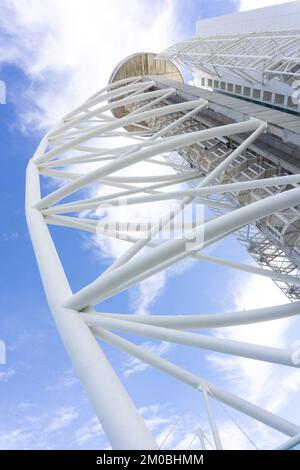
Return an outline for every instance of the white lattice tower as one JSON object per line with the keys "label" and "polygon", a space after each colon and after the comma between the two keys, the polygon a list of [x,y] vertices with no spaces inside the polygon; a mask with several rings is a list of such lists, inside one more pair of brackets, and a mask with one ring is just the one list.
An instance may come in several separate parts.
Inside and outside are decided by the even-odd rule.
{"label": "white lattice tower", "polygon": [[[299,285],[299,278],[232,261],[205,256],[202,250],[241,228],[284,209],[296,206],[300,197],[300,174],[229,183],[218,183],[218,179],[226,170],[266,128],[266,123],[256,119],[180,134],[180,126],[207,106],[203,99],[167,105],[165,100],[177,92],[174,88],[152,91],[156,81],[133,77],[116,82],[102,89],[69,114],[43,138],[27,169],[26,210],[28,225],[48,303],[66,349],[87,392],[105,432],[113,448],[124,449],[153,449],[158,446],[95,338],[97,338],[125,352],[197,390],[203,397],[216,449],[222,448],[217,422],[210,405],[212,398],[290,437],[300,434],[300,426],[291,422],[212,383],[120,336],[119,332],[223,353],[291,367],[298,367],[290,350],[235,341],[197,332],[224,326],[244,325],[298,315],[299,302],[254,310],[210,314],[137,316],[133,314],[113,314],[101,312],[101,302],[188,257],[201,261],[208,261],[294,285]],[[122,238],[128,242],[128,249],[92,282],[76,292],[72,292],[48,228],[49,224],[68,227],[104,237]],[[157,235],[188,206],[201,203],[214,208],[224,208],[224,203],[219,202],[212,196],[272,186],[291,188],[235,209],[228,205],[226,213],[212,219],[198,221],[179,237],[161,241]],[[231,151],[204,177],[190,168],[181,166],[161,156],[193,144],[239,134],[248,135],[237,148]],[[171,210],[152,222],[148,231],[132,231],[129,225],[108,226],[95,218],[96,211],[126,203],[129,207],[165,201],[176,201]],[[120,170],[129,169],[144,161],[156,168],[155,174],[148,173],[119,175]],[[41,194],[41,176],[51,177],[58,184],[45,195]],[[88,190],[91,184],[111,189],[92,198]],[[127,116],[115,118],[111,110],[127,109]],[[171,170],[167,173],[159,174],[156,169],[167,167]],[[192,180],[198,181],[194,188],[183,184]],[[161,126],[162,119],[166,117],[165,127]],[[159,129],[154,127],[159,122]]]}

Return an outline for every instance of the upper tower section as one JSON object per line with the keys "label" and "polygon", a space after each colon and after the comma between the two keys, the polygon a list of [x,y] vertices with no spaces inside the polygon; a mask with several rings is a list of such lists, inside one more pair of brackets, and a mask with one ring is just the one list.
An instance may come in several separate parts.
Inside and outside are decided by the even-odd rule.
{"label": "upper tower section", "polygon": [[171,60],[192,70],[194,74],[194,81],[196,86],[217,92],[238,97],[245,100],[288,112],[294,114],[300,114],[299,96],[300,84],[300,0],[289,3],[197,21],[195,37],[174,45],[162,53],[160,57]]}
{"label": "upper tower section", "polygon": [[237,12],[231,14],[200,20],[196,21],[196,36],[201,37],[206,37],[214,35],[229,35],[251,33],[255,32],[260,33],[276,31],[285,31],[298,29],[300,25],[300,0],[272,6],[254,9],[249,11]]}

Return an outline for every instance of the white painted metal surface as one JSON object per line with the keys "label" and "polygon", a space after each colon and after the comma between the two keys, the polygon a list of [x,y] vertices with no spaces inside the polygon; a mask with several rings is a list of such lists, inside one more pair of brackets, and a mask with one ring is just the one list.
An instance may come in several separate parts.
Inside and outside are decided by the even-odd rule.
{"label": "white painted metal surface", "polygon": [[290,30],[292,31],[253,33],[249,33],[234,35],[204,37],[199,37],[186,40],[180,43],[173,45],[163,52],[160,56],[171,59],[190,66],[204,70],[217,78],[223,75],[226,70],[233,74],[235,69],[247,72],[247,77],[249,81],[258,82],[258,76],[251,76],[251,72],[261,72],[260,80],[267,76],[271,77],[275,75],[285,78],[290,77],[298,78],[300,75],[299,67],[300,57],[299,53],[300,35],[300,30]]}
{"label": "white painted metal surface", "polygon": [[264,7],[260,7],[245,11],[240,11],[220,16],[216,16],[205,19],[200,19],[196,21],[196,36],[200,36],[205,37],[213,35],[218,31],[219,35],[232,34],[239,34],[255,32],[278,31],[284,31],[298,28],[300,23],[300,1],[298,0]]}
{"label": "white painted metal surface", "polygon": [[288,110],[290,114],[300,115],[299,94],[300,60],[299,56],[300,44],[300,0],[293,2],[245,11],[196,21],[196,35],[192,38],[173,45],[158,56],[165,60],[172,60],[193,72],[195,86],[209,90],[213,90],[219,93],[237,97],[247,102],[262,104],[270,108],[282,110]]}
{"label": "white painted metal surface", "polygon": [[[256,119],[185,133],[180,132],[186,120],[206,107],[207,102],[200,100],[167,105],[165,99],[175,93],[175,89],[152,91],[154,81],[146,82],[135,77],[116,82],[101,90],[64,118],[62,122],[46,135],[28,166],[26,188],[26,210],[28,225],[49,306],[67,351],[87,392],[112,447],[116,449],[154,449],[157,445],[114,371],[96,341],[95,337],[147,363],[204,394],[208,416],[217,449],[222,447],[217,423],[210,406],[211,400],[217,400],[291,437],[300,433],[300,426],[225,390],[119,336],[118,332],[126,332],[143,337],[152,338],[293,367],[300,367],[292,361],[292,351],[282,349],[222,339],[208,334],[191,333],[185,330],[254,323],[297,315],[299,311],[299,303],[257,310],[206,315],[187,315],[143,316],[101,313],[101,302],[129,288],[138,282],[189,256],[194,258],[277,279],[282,275],[254,267],[204,256],[201,250],[252,222],[298,204],[300,198],[299,175],[285,176],[272,179],[272,185],[284,186],[289,183],[289,189],[234,210],[213,219],[197,221],[194,227],[178,236],[162,242],[156,239],[168,223],[173,222],[186,206],[196,203],[213,204],[210,196],[228,191],[267,187],[268,179],[230,184],[219,184],[218,180],[229,167],[266,128],[266,123]],[[77,292],[72,293],[50,233],[47,224],[69,227],[104,236],[127,240],[129,247],[105,272]],[[240,146],[233,150],[205,177],[190,168],[180,170],[168,160],[162,160],[162,155],[193,144],[243,133],[247,134]],[[174,199],[177,203],[172,212],[168,211],[154,221],[143,236],[141,230],[132,231],[121,226],[108,227],[97,220],[95,210],[124,203],[125,198],[130,206]],[[148,167],[169,167],[168,174],[130,173],[131,168],[142,162],[148,162]],[[45,176],[56,182],[56,186],[45,195],[41,194],[40,183]],[[95,196],[90,194],[90,184],[113,189]],[[118,119],[112,116],[111,109],[126,109],[124,116]],[[182,184],[199,178],[196,189],[185,188]],[[284,275],[284,281],[293,285],[300,281],[290,275]],[[130,170],[125,174],[117,174],[121,170]],[[167,188],[173,186],[175,190],[168,192]],[[123,129],[132,126],[132,132]]]}

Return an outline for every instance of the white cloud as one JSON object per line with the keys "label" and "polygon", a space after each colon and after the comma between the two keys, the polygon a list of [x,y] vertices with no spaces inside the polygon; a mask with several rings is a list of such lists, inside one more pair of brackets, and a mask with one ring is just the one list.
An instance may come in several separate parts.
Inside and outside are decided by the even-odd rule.
{"label": "white cloud", "polygon": [[51,384],[47,386],[46,390],[53,391],[64,390],[72,387],[78,383],[80,382],[78,380],[73,369],[68,369],[64,371],[59,373],[58,377],[55,379],[55,383]]}
{"label": "white cloud", "polygon": [[[142,407],[138,410],[155,439],[158,444],[159,448],[166,449],[186,449],[188,444],[190,443],[199,424],[199,418],[190,412],[174,409],[170,404],[164,403],[155,403]],[[98,446],[101,441],[101,449],[110,449],[109,443],[106,440],[102,429],[96,417],[95,417],[78,428],[73,434],[75,443],[81,448],[88,448],[92,445]],[[195,449],[199,448],[199,443],[196,439],[191,448]]]}
{"label": "white cloud", "polygon": [[62,407],[57,411],[55,416],[52,419],[48,425],[46,429],[46,432],[50,433],[51,432],[55,432],[59,431],[69,425],[72,421],[78,417],[78,414],[74,407]]}
{"label": "white cloud", "polygon": [[292,392],[298,392],[300,389],[300,372],[298,369],[297,371],[292,373],[285,378],[283,382],[283,385],[284,389],[285,389]]}
{"label": "white cloud", "polygon": [[[142,407],[138,410],[148,424],[150,430],[153,431],[161,425],[161,424],[170,423],[170,415],[174,413],[174,411],[169,404],[163,403],[153,403],[155,404],[150,404]],[[169,412],[169,416],[165,416],[167,409]]]}
{"label": "white cloud", "polygon": [[[160,201],[158,202],[146,203],[137,205],[121,206],[117,206],[110,208],[99,208],[94,212],[100,220],[113,225],[116,221],[126,223],[150,223],[154,225],[160,218],[164,218],[166,213],[170,213],[172,209],[177,203],[174,201]],[[144,315],[149,313],[150,307],[162,293],[168,276],[178,274],[189,267],[193,261],[187,260],[178,265],[174,266],[163,272],[160,272],[153,276],[139,283],[138,287],[134,287],[130,292],[130,299],[132,308],[136,314]],[[108,262],[112,262],[131,247],[131,243],[101,234],[97,234],[92,240],[88,237],[87,246],[89,249],[92,245],[96,255],[100,255],[101,259],[106,258]],[[153,176],[175,174],[175,170],[167,166],[155,165],[145,161],[136,164],[115,173],[118,176],[139,176],[144,175]],[[106,195],[111,193],[111,188],[105,186],[101,186],[93,189],[90,193],[91,198]],[[191,212],[186,207],[183,213],[187,220],[191,218]],[[165,192],[174,190],[174,187],[164,188]],[[176,189],[184,188],[184,184],[176,185]],[[177,216],[178,222],[182,220]],[[156,242],[158,237],[153,238]],[[140,256],[139,252],[136,256]]]}
{"label": "white cloud", "polygon": [[[167,272],[160,272],[155,275],[143,281],[139,284],[138,289],[134,289],[131,295],[132,301],[132,306],[135,311],[137,315],[144,315],[149,313],[149,309],[151,305],[162,293],[166,280]],[[136,294],[136,290],[138,291]]]}
{"label": "white cloud", "polygon": [[[224,383],[229,383],[231,391],[275,413],[281,414],[282,412],[289,413],[293,404],[291,392],[298,390],[300,381],[299,373],[287,367],[232,356],[208,354],[207,358],[220,374]],[[291,327],[297,320],[289,318],[274,321],[242,326],[216,329],[214,333],[218,336],[244,342],[282,348],[291,348],[289,337]],[[233,278],[231,289],[234,295],[235,308],[238,310],[259,308],[286,303],[287,299],[279,289],[271,280],[255,276],[243,276]],[[269,447],[278,443],[278,434],[258,424],[255,433],[256,437],[264,446]],[[290,416],[291,421],[297,420],[295,413]]]}
{"label": "white cloud", "polygon": [[[102,221],[105,215],[105,222],[110,223],[117,221],[127,223],[153,222],[171,210],[173,202],[157,202],[130,206],[124,207],[115,207],[104,210],[100,209],[96,211],[97,215]],[[132,308],[136,314],[144,315],[149,313],[149,308],[162,293],[168,274],[177,272],[177,268],[173,268],[164,272],[160,272],[141,282],[130,291],[130,301]],[[111,263],[131,247],[131,243],[106,236],[98,235],[93,238],[92,243],[95,253],[105,258]],[[141,162],[115,174],[124,176],[130,174],[131,176],[144,174],[159,175],[175,173],[171,168],[153,165],[145,162]],[[94,190],[91,196],[102,196],[112,191],[107,187],[103,187]],[[87,244],[90,248],[90,238]],[[139,252],[136,256],[140,256]]]}
{"label": "white cloud", "polygon": [[[207,415],[203,414],[200,415],[191,410],[188,403],[186,409],[181,409],[175,410],[169,405],[162,405],[150,406],[140,411],[147,425],[153,434],[160,449],[186,450],[188,449],[195,450],[201,450],[201,444],[197,432],[200,428],[203,433],[206,449],[213,449],[215,446]],[[253,449],[254,446],[236,425],[232,420],[222,418],[217,421],[223,449]],[[201,399],[199,394],[199,400]]]}
{"label": "white cloud", "polygon": [[[16,97],[19,114],[26,129],[47,127],[55,122],[64,114],[107,83],[111,71],[118,62],[129,54],[140,50],[160,51],[180,38],[180,25],[174,9],[175,1],[153,2],[134,0],[127,2],[120,0],[76,0],[48,0],[46,8],[43,0],[11,0],[2,2],[0,23],[3,31],[11,37],[10,45],[0,46],[0,61],[17,64],[29,78],[30,86],[24,95]],[[244,359],[209,355],[211,363],[223,372],[233,389],[254,401],[259,402],[277,412],[286,404],[289,394],[299,389],[299,373],[284,372],[278,375],[274,366]],[[270,323],[218,330],[218,334],[228,338],[278,346],[287,346],[289,328],[294,320],[286,319]],[[272,282],[256,278],[247,279],[243,277],[240,282],[244,286],[235,290],[235,305],[237,309],[265,306],[284,302],[282,295]],[[144,314],[162,291],[166,278],[164,273],[142,282],[133,302],[133,306],[137,313]],[[64,428],[76,419],[77,413],[73,407],[59,409],[45,428],[49,434]],[[169,431],[173,423],[170,411],[165,415],[152,412],[145,416],[151,428],[157,430],[160,442]],[[19,428],[0,436],[0,441],[13,446],[17,442],[28,446],[36,434],[25,428]],[[92,420],[78,430],[75,437],[80,444],[88,441],[94,432],[102,433],[96,420]],[[131,357],[122,364],[122,372],[125,377],[145,370],[149,366]],[[124,251],[124,245],[107,239],[101,245],[102,252],[114,258]],[[168,444],[181,449],[194,433],[186,427]],[[265,1],[241,0],[240,9],[245,10],[284,2],[275,0]],[[171,349],[169,343],[160,343],[158,346],[146,341],[143,346],[162,357]],[[0,380],[6,381],[13,376],[14,371],[0,372]],[[225,440],[234,433],[225,421]],[[7,83],[8,91],[12,84]]]}
{"label": "white cloud", "polygon": [[[188,444],[192,441],[195,432],[199,424],[199,418],[186,410],[182,413],[182,409],[176,410],[169,404],[165,403],[155,403],[142,407],[138,410],[159,446],[163,449],[186,449]],[[101,449],[110,449],[109,444],[105,441],[105,437],[102,429],[96,417],[95,417],[74,431],[74,441],[79,447],[88,448],[90,444],[101,441]],[[199,443],[196,439],[191,448],[195,449],[199,448]]]}
{"label": "white cloud", "polygon": [[17,408],[23,411],[27,410],[34,407],[35,406],[34,403],[30,402],[22,402],[24,401],[21,402],[17,404]]}
{"label": "white cloud", "polygon": [[[7,39],[0,47],[0,62],[10,62],[21,68],[30,80],[30,85],[25,94],[15,97],[25,127],[32,130],[32,126],[47,127],[55,122],[64,114],[106,84],[113,69],[119,61],[131,53],[141,51],[161,51],[180,35],[180,25],[176,19],[175,0],[167,0],[156,2],[133,0],[126,2],[122,0],[75,0],[48,0],[46,5],[43,0],[4,0],[1,5],[0,26]],[[6,83],[9,91],[12,84]]]}
{"label": "white cloud", "polygon": [[[5,48],[0,46],[0,62],[10,62],[20,67],[29,79],[30,85],[26,92],[16,96],[15,100],[23,128],[30,131],[34,128],[48,127],[90,95],[107,84],[110,74],[118,62],[131,53],[141,51],[150,51],[159,52],[181,37],[180,19],[176,15],[176,0],[163,0],[156,2],[133,0],[126,2],[122,0],[75,0],[49,0],[46,7],[44,0],[9,0],[2,3],[0,23],[3,32],[11,38],[10,42],[5,41]],[[134,306],[138,314],[147,314],[150,306],[162,291],[165,281],[165,274],[160,274],[149,280],[144,281],[135,293]],[[113,260],[128,248],[128,243],[106,238],[96,239],[96,246],[101,249],[101,255]],[[151,170],[152,174],[170,173],[170,169],[159,166],[140,164],[130,168],[127,173],[135,174]],[[141,219],[146,206],[137,210],[133,208],[129,213]],[[152,204],[153,211],[159,205]]]}
{"label": "white cloud", "polygon": [[[182,410],[176,410],[169,404],[152,404],[139,410],[151,432],[152,432],[160,449],[187,449],[187,447],[193,439],[195,433],[199,425],[199,418],[186,409]],[[199,444],[196,440],[191,448],[198,449]]]}
{"label": "white cloud", "polygon": [[0,369],[0,382],[6,382],[12,378],[15,374],[16,371],[13,369],[12,368],[2,371]]}
{"label": "white cloud", "polygon": [[248,435],[251,438],[254,433],[253,430],[247,432],[247,436],[241,431],[233,421],[228,419],[229,420],[223,419],[225,420],[220,423],[219,428],[220,437],[222,444],[223,450],[235,450],[240,449],[247,450],[247,449],[251,450],[255,449],[253,443],[249,440]]}
{"label": "white cloud", "polygon": [[4,242],[13,241],[19,238],[19,233],[15,232],[4,232],[2,235],[2,241]]}
{"label": "white cloud", "polygon": [[33,434],[29,431],[25,429],[21,428],[16,428],[11,431],[7,431],[0,433],[0,449],[4,450],[5,449],[21,449],[26,448],[29,443],[32,438],[33,440]]}
{"label": "white cloud", "polygon": [[[24,403],[20,403],[17,409],[23,414],[17,414],[11,413],[11,419],[6,423],[1,423],[0,430],[0,449],[43,449],[62,448],[65,441],[57,440],[57,433],[68,426],[72,427],[78,414],[74,407],[66,407],[62,406],[57,409],[50,415],[49,410],[45,411],[45,406],[41,411],[38,404]],[[36,414],[24,414],[22,413],[30,409],[35,409]],[[69,436],[67,447],[71,448],[74,442]]]}
{"label": "white cloud", "polygon": [[[68,111],[99,89],[107,84],[111,72],[118,62],[131,53],[141,51],[151,51],[158,52],[180,38],[181,30],[180,21],[176,15],[175,0],[165,0],[154,2],[135,0],[128,2],[121,0],[76,0],[49,0],[46,8],[43,0],[13,0],[2,5],[0,23],[4,32],[12,37],[9,48],[5,42],[6,49],[0,55],[0,61],[5,62],[9,61],[21,68],[30,79],[30,87],[23,96],[18,94],[17,108],[21,117],[23,127],[30,130],[34,127],[49,127]],[[153,279],[144,281],[136,294],[134,303],[137,313],[145,314],[162,290],[165,282],[165,274],[159,274]],[[97,239],[96,245],[101,248],[101,255],[113,260],[128,248],[127,243],[105,238]],[[152,174],[170,173],[170,169],[159,166],[140,164],[130,168],[127,173],[135,174],[151,170]],[[133,208],[129,213],[141,219],[146,206],[137,210]],[[153,204],[153,210],[159,205]],[[119,174],[125,175],[126,170]]]}
{"label": "white cloud", "polygon": [[76,442],[79,446],[86,445],[87,442],[92,440],[96,438],[97,439],[101,436],[103,435],[103,430],[101,426],[97,417],[95,417],[91,419],[85,424],[79,428],[74,432],[75,440]]}
{"label": "white cloud", "polygon": [[[149,366],[149,365],[132,356],[128,356],[121,365],[121,371],[124,377],[128,377],[133,374],[144,372]],[[149,341],[145,341],[139,345],[144,349],[158,356],[162,357],[166,355],[170,351],[171,347],[171,343],[163,342],[156,344]]]}
{"label": "white cloud", "polygon": [[190,268],[196,261],[190,258],[191,259],[186,259],[177,264],[174,265],[164,271],[158,273],[143,281],[139,283],[138,288],[133,288],[130,296],[131,300],[132,306],[136,314],[140,315],[144,315],[149,314],[149,310],[151,306],[163,293],[164,287],[169,277],[179,275]]}

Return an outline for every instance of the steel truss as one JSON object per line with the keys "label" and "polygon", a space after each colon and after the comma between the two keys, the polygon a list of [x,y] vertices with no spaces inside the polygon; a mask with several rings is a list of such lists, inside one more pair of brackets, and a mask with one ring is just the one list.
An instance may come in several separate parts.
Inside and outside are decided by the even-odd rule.
{"label": "steel truss", "polygon": [[[42,280],[50,309],[66,349],[88,394],[113,449],[156,449],[157,444],[96,340],[97,338],[137,358],[197,390],[203,397],[216,449],[222,448],[218,427],[210,402],[216,400],[290,437],[300,434],[300,426],[291,422],[208,381],[204,378],[172,363],[120,336],[124,332],[144,337],[292,367],[300,367],[292,361],[292,351],[275,347],[264,346],[225,339],[188,330],[212,329],[223,326],[244,325],[294,316],[299,313],[299,302],[254,310],[210,314],[137,316],[132,314],[110,314],[94,310],[103,300],[122,292],[142,280],[188,257],[217,263],[232,268],[266,276],[293,286],[300,286],[300,281],[297,277],[256,267],[205,256],[202,250],[230,234],[281,211],[297,206],[300,196],[300,175],[286,175],[249,181],[221,182],[220,178],[266,128],[266,123],[256,119],[188,132],[181,132],[187,120],[196,115],[200,116],[207,103],[199,100],[167,105],[165,99],[176,93],[176,89],[152,90],[156,82],[135,77],[111,84],[98,92],[69,114],[44,137],[28,165],[26,183],[26,212],[28,225]],[[126,239],[130,247],[104,272],[76,293],[72,292],[48,228],[49,224],[63,226],[105,236]],[[200,203],[216,208],[223,207],[217,196],[233,191],[238,192],[275,186],[286,190],[247,203],[239,208],[229,207],[226,212],[215,218],[197,223],[195,227],[180,237],[157,243],[155,236],[188,205]],[[130,206],[168,200],[178,201],[175,208],[153,223],[146,237],[118,227],[110,231],[88,214],[98,208],[121,203],[124,199]],[[179,171],[175,163],[158,157],[190,146],[207,143],[212,139],[223,139],[243,133],[249,134],[240,144],[226,154],[206,175],[187,166]],[[142,173],[138,176],[120,176],[115,173],[141,162],[170,166],[170,174],[161,176]],[[88,188],[91,183],[115,189],[111,193],[89,198]],[[52,178],[60,184],[43,196],[40,188],[44,175]],[[118,119],[110,113],[117,108],[124,110],[124,116]],[[183,184],[192,180],[198,180],[194,188]],[[195,240],[194,245],[187,244],[187,240]]]}
{"label": "steel truss", "polygon": [[[244,78],[254,83],[277,76],[283,81],[290,82],[300,77],[300,31],[295,29],[290,31],[280,31],[257,33],[251,33],[221,36],[201,37],[192,38],[173,45],[160,54],[159,57],[166,58],[193,69],[198,69],[213,76],[222,76],[226,71],[232,73],[245,73]],[[260,74],[259,80],[256,73]]]}
{"label": "steel truss", "polygon": [[[261,267],[285,274],[291,274],[300,278],[300,232],[298,226],[300,219],[300,203],[293,208],[289,208],[241,228],[234,234],[240,243],[244,245],[251,256]],[[276,193],[286,190],[287,186],[275,184],[278,177],[290,174],[278,163],[274,163],[248,148],[235,161],[231,163],[219,182],[226,182],[253,181],[253,185],[249,184],[249,188],[242,191],[235,191],[235,185],[227,187],[233,191],[230,191],[213,195],[213,200],[219,203],[219,207],[210,206],[213,212],[220,215],[228,211],[228,203],[231,203],[231,210]],[[228,152],[228,142],[211,139],[210,141],[179,149],[177,156],[173,156],[169,158],[180,167],[185,169],[188,164],[205,175],[223,159]],[[275,279],[276,283],[289,299],[296,300],[300,298],[300,288]],[[190,122],[187,131],[191,131],[200,123]],[[264,186],[264,180],[270,181],[271,176],[275,186]],[[230,145],[233,150],[240,144],[234,142],[231,137]],[[257,179],[261,179],[261,185],[257,185]],[[193,186],[197,183],[192,181],[189,185]],[[221,207],[221,203],[227,203],[227,206]]]}

